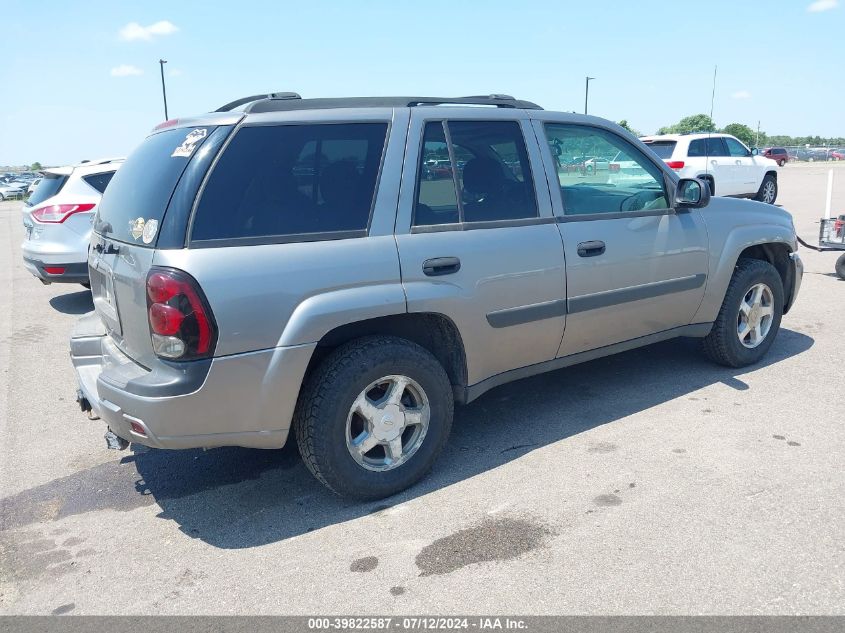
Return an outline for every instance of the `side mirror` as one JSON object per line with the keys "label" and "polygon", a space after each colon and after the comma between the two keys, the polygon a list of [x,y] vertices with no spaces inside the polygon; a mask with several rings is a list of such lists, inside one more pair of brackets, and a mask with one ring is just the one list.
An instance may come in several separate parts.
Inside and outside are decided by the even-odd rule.
{"label": "side mirror", "polygon": [[679,180],[675,193],[675,208],[701,208],[708,205],[711,197],[710,188],[705,182],[697,178],[689,179],[685,178]]}
{"label": "side mirror", "polygon": [[755,156],[759,155],[759,149],[755,147],[751,149],[751,155],[754,156]]}

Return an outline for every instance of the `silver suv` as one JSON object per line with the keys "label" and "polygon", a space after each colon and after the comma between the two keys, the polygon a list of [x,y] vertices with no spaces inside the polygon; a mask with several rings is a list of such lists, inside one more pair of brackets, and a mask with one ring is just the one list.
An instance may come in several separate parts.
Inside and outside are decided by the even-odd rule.
{"label": "silver suv", "polygon": [[[454,403],[467,403],[502,383],[679,336],[701,337],[710,358],[735,368],[757,362],[773,343],[783,315],[795,301],[803,273],[790,214],[753,201],[711,197],[702,180],[681,179],[642,143],[614,124],[594,117],[552,112],[513,97],[304,99],[287,93],[241,99],[209,115],[165,123],[145,140],[116,174],[98,207],[89,261],[95,311],[80,320],[70,343],[82,410],[105,420],[110,446],[123,448],[129,441],[160,448],[239,446],[279,449],[293,431],[308,469],[334,492],[361,498],[382,498],[413,484],[429,470],[449,436]],[[607,170],[572,169],[574,157],[607,157]]]}

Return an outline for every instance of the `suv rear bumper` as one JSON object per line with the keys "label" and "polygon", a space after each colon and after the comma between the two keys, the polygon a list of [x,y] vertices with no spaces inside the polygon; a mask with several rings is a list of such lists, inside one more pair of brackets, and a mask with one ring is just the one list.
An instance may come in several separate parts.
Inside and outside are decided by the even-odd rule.
{"label": "suv rear bumper", "polygon": [[[82,263],[76,262],[67,263],[59,262],[45,262],[39,259],[24,257],[23,260],[25,268],[32,274],[44,283],[74,283],[89,284],[89,278],[87,261]],[[61,272],[55,272],[56,268],[61,270]],[[55,271],[49,273],[47,269]]]}
{"label": "suv rear bumper", "polygon": [[285,444],[300,386],[316,344],[280,348],[217,358],[197,363],[164,363],[152,370],[142,367],[123,354],[104,330],[98,316],[92,312],[78,320],[71,339],[71,358],[76,372],[81,394],[90,404],[93,414],[99,416],[116,435],[128,441],[156,448],[176,449],[225,446],[238,446],[258,448],[280,448]]}

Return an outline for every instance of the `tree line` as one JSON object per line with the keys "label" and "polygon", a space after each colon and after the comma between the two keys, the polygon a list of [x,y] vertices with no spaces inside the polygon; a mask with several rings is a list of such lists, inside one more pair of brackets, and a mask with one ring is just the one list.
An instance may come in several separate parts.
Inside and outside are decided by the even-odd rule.
{"label": "tree line", "polygon": [[[722,128],[718,129],[711,117],[705,114],[696,114],[683,118],[673,125],[661,127],[656,134],[677,134],[701,132],[721,132],[734,136],[750,147],[779,146],[814,146],[845,147],[845,138],[841,137],[800,136],[796,137],[785,135],[769,135],[763,131],[757,132],[749,126],[739,123],[731,123]],[[619,121],[619,125],[636,135],[641,135],[628,125],[627,120]]]}

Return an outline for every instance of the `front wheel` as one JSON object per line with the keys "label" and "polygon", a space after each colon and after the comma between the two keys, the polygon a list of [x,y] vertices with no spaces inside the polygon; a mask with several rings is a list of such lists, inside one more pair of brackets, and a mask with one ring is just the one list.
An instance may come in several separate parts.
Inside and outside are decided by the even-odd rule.
{"label": "front wheel", "polygon": [[755,199],[768,204],[774,204],[778,193],[777,181],[773,175],[769,174],[764,177]]}
{"label": "front wheel", "polygon": [[330,354],[309,379],[300,397],[294,422],[297,443],[306,466],[317,479],[339,495],[371,500],[390,496],[414,484],[428,472],[444,446],[450,432],[453,415],[453,396],[451,386],[443,367],[427,350],[407,340],[395,337],[375,336],[355,340],[340,347]]}
{"label": "front wheel", "polygon": [[835,269],[837,274],[841,279],[845,280],[845,254],[842,254],[837,260],[835,265]]}
{"label": "front wheel", "polygon": [[754,259],[740,259],[735,268],[734,273],[725,295],[721,309],[710,333],[703,340],[704,353],[712,360],[728,367],[742,367],[756,363],[766,354],[778,332],[783,312],[784,294],[781,278],[776,269],[766,261]]}

